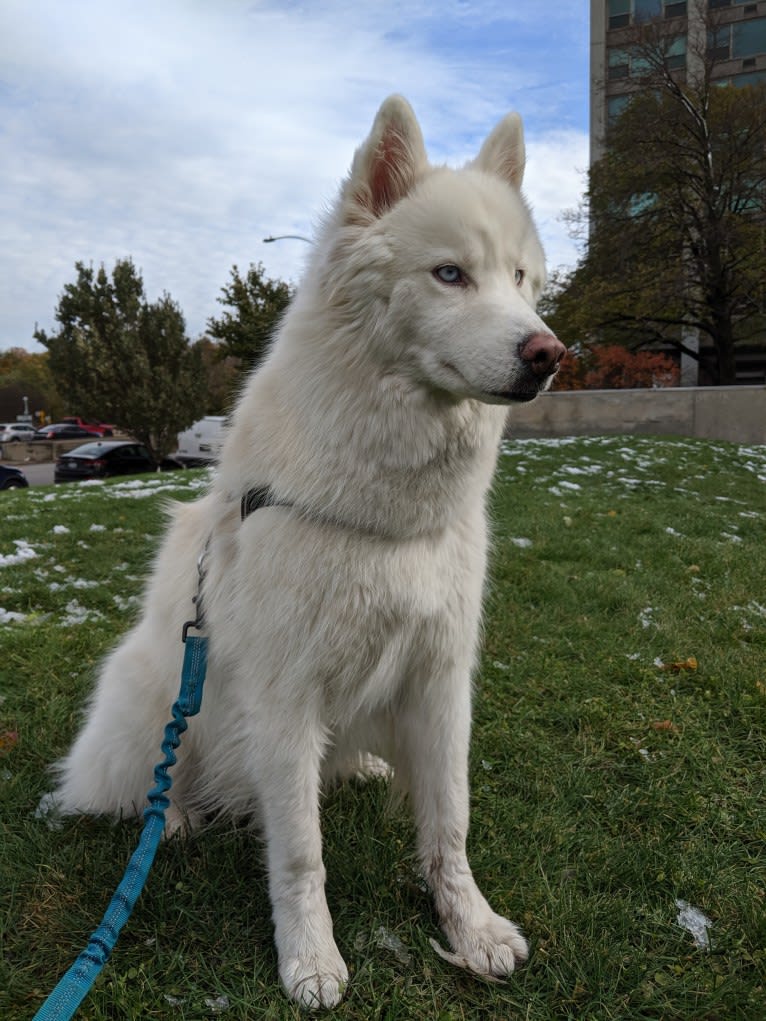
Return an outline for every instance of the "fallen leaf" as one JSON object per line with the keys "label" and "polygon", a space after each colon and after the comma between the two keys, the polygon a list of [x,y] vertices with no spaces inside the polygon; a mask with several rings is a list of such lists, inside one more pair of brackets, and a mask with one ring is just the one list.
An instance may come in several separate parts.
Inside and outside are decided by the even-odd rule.
{"label": "fallen leaf", "polygon": [[5,731],[0,733],[0,754],[6,754],[13,750],[18,742],[18,738],[19,736],[17,731]]}
{"label": "fallen leaf", "polygon": [[670,720],[659,720],[657,721],[653,721],[651,725],[655,731],[666,731],[675,733],[679,732],[677,726]]}
{"label": "fallen leaf", "polygon": [[696,671],[698,667],[698,662],[695,656],[689,656],[686,660],[673,662],[666,664],[662,664],[661,669],[674,672],[689,671]]}

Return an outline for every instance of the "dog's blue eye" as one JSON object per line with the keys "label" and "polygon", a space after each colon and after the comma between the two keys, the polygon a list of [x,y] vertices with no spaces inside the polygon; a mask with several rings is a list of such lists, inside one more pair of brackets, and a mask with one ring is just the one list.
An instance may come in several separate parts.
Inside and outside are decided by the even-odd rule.
{"label": "dog's blue eye", "polygon": [[520,269],[516,269],[515,274],[515,281],[516,285],[520,287],[522,285],[525,275],[524,271]]}
{"label": "dog's blue eye", "polygon": [[464,281],[463,273],[458,266],[452,264],[448,264],[436,268],[433,272],[436,277],[444,283],[449,284],[462,284]]}

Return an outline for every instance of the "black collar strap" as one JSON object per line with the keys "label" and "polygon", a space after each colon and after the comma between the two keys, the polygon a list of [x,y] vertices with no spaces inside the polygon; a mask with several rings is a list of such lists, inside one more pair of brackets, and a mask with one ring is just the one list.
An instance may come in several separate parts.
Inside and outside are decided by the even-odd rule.
{"label": "black collar strap", "polygon": [[250,514],[259,509],[271,506],[276,506],[293,507],[292,503],[277,499],[275,495],[269,486],[263,486],[250,489],[242,496],[241,503],[241,520],[244,521]]}
{"label": "black collar strap", "polygon": [[241,498],[241,519],[243,523],[249,515],[262,508],[275,506],[296,509],[305,517],[317,523],[343,528],[370,535],[380,535],[375,529],[366,527],[362,525],[352,524],[336,518],[315,512],[309,508],[303,508],[292,502],[278,498],[269,486],[257,486],[247,491]]}

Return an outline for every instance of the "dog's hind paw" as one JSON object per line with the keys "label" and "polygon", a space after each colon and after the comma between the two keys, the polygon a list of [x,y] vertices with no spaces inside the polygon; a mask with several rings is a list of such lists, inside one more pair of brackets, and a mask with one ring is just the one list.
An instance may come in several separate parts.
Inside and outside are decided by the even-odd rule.
{"label": "dog's hind paw", "polygon": [[393,775],[393,768],[381,757],[369,753],[365,753],[360,757],[360,762],[355,774],[356,778],[361,781],[376,779],[390,780]]}
{"label": "dog's hind paw", "polygon": [[310,1010],[334,1007],[340,1002],[348,982],[348,972],[344,961],[336,951],[331,960],[320,960],[319,956],[291,960],[284,968],[280,968],[280,975],[287,994],[303,1008]]}
{"label": "dog's hind paw", "polygon": [[455,952],[447,952],[434,940],[430,941],[433,948],[443,959],[488,981],[498,981],[510,975],[518,965],[523,963],[528,958],[528,944],[514,923],[495,913],[481,928],[464,929],[458,934],[450,935],[450,940]]}
{"label": "dog's hind paw", "polygon": [[171,803],[165,814],[165,825],[163,835],[163,840],[182,839],[191,836],[200,825],[201,817],[196,813],[183,811]]}
{"label": "dog's hind paw", "polygon": [[382,758],[372,754],[364,752],[339,761],[334,761],[329,765],[328,780],[339,782],[350,780],[360,782],[366,782],[372,780],[390,780],[393,776],[393,768]]}

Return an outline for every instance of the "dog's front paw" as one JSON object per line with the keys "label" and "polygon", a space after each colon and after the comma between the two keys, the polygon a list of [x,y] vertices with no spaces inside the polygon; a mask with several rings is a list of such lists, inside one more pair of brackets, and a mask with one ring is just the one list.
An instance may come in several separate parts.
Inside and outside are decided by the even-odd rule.
{"label": "dog's front paw", "polygon": [[506,977],[528,958],[528,944],[518,928],[507,919],[493,912],[480,926],[444,926],[454,953],[447,952],[432,940],[431,944],[438,954],[449,962],[486,979],[498,980]]}
{"label": "dog's front paw", "polygon": [[324,954],[314,954],[301,958],[293,958],[280,965],[280,977],[288,996],[304,1008],[310,1010],[335,1007],[341,999],[348,981],[348,973],[345,963],[336,948]]}

